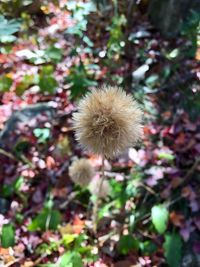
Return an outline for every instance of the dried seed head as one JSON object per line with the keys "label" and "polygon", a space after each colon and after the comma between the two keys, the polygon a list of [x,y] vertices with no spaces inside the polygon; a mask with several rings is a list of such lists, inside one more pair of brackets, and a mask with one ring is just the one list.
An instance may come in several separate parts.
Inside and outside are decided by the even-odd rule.
{"label": "dried seed head", "polygon": [[96,89],[87,95],[80,101],[77,112],[73,114],[73,121],[76,134],[76,138],[83,146],[94,154],[103,155],[108,158],[111,158],[135,144],[142,136],[142,112],[135,101],[133,100],[131,95],[127,95],[121,88],[115,87],[105,86],[100,89]]}
{"label": "dried seed head", "polygon": [[90,163],[89,160],[85,159],[80,159],[75,161],[74,161],[69,168],[69,175],[71,179],[74,183],[78,184],[81,186],[86,186],[90,183],[92,178],[94,175],[95,174],[94,169]]}

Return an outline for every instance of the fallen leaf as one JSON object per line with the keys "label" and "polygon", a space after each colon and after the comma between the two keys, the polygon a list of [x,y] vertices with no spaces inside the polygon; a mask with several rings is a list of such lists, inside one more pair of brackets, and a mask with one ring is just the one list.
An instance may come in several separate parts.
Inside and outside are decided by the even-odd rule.
{"label": "fallen leaf", "polygon": [[181,214],[179,214],[174,211],[170,213],[170,220],[174,225],[179,227],[183,226],[184,216]]}
{"label": "fallen leaf", "polygon": [[175,142],[176,145],[185,145],[186,140],[185,135],[183,132],[181,132],[176,139]]}
{"label": "fallen leaf", "polygon": [[23,267],[33,267],[34,266],[34,262],[30,261],[26,261],[20,266]]}
{"label": "fallen leaf", "polygon": [[59,229],[60,234],[63,236],[66,234],[73,234],[74,233],[73,228],[73,226],[72,225],[68,223],[69,224],[67,224],[64,226],[60,226]]}
{"label": "fallen leaf", "polygon": [[80,217],[76,215],[73,221],[73,232],[77,234],[80,234],[82,231],[84,227],[85,223],[84,221],[79,218]]}

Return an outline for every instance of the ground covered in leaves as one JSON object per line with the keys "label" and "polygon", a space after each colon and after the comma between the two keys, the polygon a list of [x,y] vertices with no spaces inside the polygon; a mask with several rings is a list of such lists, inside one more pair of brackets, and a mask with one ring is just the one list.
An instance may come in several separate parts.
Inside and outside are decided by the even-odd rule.
{"label": "ground covered in leaves", "polygon": [[[39,12],[23,11],[11,18],[10,7],[3,6],[3,13],[0,17],[0,103],[0,183],[0,225],[1,233],[0,266],[26,267],[39,266],[91,267],[166,266],[174,267],[183,266],[199,266],[200,240],[200,195],[199,188],[200,174],[200,123],[199,66],[200,54],[196,41],[198,32],[195,14],[184,26],[177,38],[169,39],[162,36],[151,24],[142,7],[138,6],[134,14],[133,25],[127,25],[126,16],[111,9],[104,13],[96,9],[95,5],[90,2],[60,0],[57,4],[51,1],[40,6]],[[98,212],[99,220],[97,234],[92,231],[92,210],[94,195],[88,189],[77,186],[69,179],[68,168],[74,159],[84,157],[89,159],[96,171],[95,179],[99,178],[101,167],[101,158],[84,152],[75,141],[71,123],[71,115],[76,109],[76,104],[86,92],[103,83],[118,85],[123,87],[137,99],[144,111],[144,136],[141,144],[110,162],[106,161],[105,169],[109,184],[108,193],[102,201]]]}

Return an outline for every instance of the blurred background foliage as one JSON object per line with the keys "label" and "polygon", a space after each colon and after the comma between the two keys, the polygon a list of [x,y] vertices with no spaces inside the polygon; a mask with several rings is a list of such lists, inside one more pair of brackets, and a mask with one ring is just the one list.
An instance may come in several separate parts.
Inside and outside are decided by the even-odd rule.
{"label": "blurred background foliage", "polygon": [[[0,5],[0,117],[0,180],[2,184],[0,191],[0,221],[1,237],[0,264],[11,264],[5,266],[63,266],[68,267],[95,266],[162,266],[179,267],[200,266],[200,216],[199,172],[200,164],[200,88],[199,84],[200,70],[200,4],[198,0],[136,0],[103,0],[83,1],[1,0]],[[74,139],[71,123],[72,112],[76,110],[76,104],[87,92],[104,83],[122,87],[136,98],[144,111],[144,136],[142,144],[107,164],[106,169],[111,192],[102,202],[98,213],[99,223],[98,235],[94,236],[91,230],[91,208],[94,197],[87,188],[81,188],[70,181],[68,173],[68,166],[75,157],[88,157],[99,173],[100,167],[99,158],[81,151]]]}

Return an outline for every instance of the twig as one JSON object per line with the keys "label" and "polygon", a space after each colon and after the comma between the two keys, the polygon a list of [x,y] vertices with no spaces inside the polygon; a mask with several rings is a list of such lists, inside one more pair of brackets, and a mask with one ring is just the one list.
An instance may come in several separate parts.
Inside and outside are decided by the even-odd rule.
{"label": "twig", "polygon": [[17,161],[17,160],[11,153],[7,152],[1,148],[0,149],[0,154],[1,154],[8,157],[13,160]]}
{"label": "twig", "polygon": [[77,196],[78,192],[73,192],[69,195],[68,199],[59,206],[60,209],[64,209],[73,199]]}
{"label": "twig", "polygon": [[160,240],[156,237],[158,236],[154,236],[144,232],[144,231],[137,229],[139,230],[136,230],[138,234],[139,234],[143,237],[150,239],[154,241],[154,244],[155,242],[158,246],[159,248],[161,245]]}
{"label": "twig", "polygon": [[143,187],[150,193],[154,195],[156,195],[156,193],[153,189],[141,182],[140,181],[139,186]]}
{"label": "twig", "polygon": [[167,204],[165,206],[167,209],[169,207],[183,198],[183,196],[180,196],[178,197]]}
{"label": "twig", "polygon": [[46,253],[44,254],[35,261],[33,266],[38,266],[38,264],[40,264],[43,259],[45,259],[46,256],[47,258],[47,254]]}
{"label": "twig", "polygon": [[7,263],[7,264],[4,265],[4,267],[9,267],[14,264],[20,261],[20,259],[16,259],[12,261]]}
{"label": "twig", "polygon": [[24,154],[21,154],[20,156],[20,160],[24,163],[28,165],[30,168],[35,169],[36,168],[35,164],[30,161]]}

